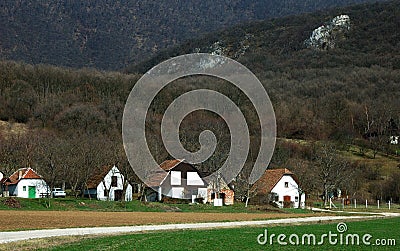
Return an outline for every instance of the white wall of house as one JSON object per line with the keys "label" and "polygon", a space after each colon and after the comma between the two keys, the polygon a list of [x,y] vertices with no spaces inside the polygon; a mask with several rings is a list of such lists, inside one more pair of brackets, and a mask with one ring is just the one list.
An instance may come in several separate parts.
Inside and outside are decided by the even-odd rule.
{"label": "white wall of house", "polygon": [[272,193],[276,193],[278,196],[278,200],[283,206],[284,197],[286,196],[290,196],[290,201],[294,203],[294,207],[298,209],[299,203],[301,201],[301,207],[304,208],[305,204],[305,195],[303,192],[301,199],[301,200],[300,200],[299,195],[298,185],[296,181],[294,180],[292,176],[288,175],[283,175],[281,179],[279,181],[271,191]]}
{"label": "white wall of house", "polygon": [[198,188],[198,196],[203,198],[206,200],[203,202],[206,202],[207,196],[207,190],[209,189],[205,188]]}
{"label": "white wall of house", "polygon": [[46,183],[43,179],[22,179],[17,183],[14,195],[21,198],[29,198],[29,190],[34,188],[35,192],[35,198],[40,198],[40,195],[43,194],[50,193],[50,190]]}
{"label": "white wall of house", "polygon": [[[0,197],[3,196],[3,185],[4,184],[0,183]],[[0,170],[0,181],[3,179],[4,175]]]}
{"label": "white wall of house", "polygon": [[[204,182],[197,172],[187,172],[187,178],[186,182],[187,186],[185,187],[182,180],[182,171],[170,171],[167,177],[164,181],[170,181],[170,185],[163,189],[167,189],[166,196],[173,198],[177,198],[181,199],[188,198],[189,195],[196,195],[196,198],[199,194],[199,191],[201,191],[201,188],[196,189],[196,186],[204,186]],[[204,188],[203,194],[207,195],[207,188]],[[194,187],[195,191],[189,188]],[[158,199],[161,199],[160,195]],[[160,190],[157,192],[161,193]],[[161,187],[158,188],[161,189]]]}
{"label": "white wall of house", "polygon": [[171,190],[171,197],[174,198],[180,198],[180,199],[184,198],[184,187],[172,187]]}
{"label": "white wall of house", "polygon": [[[115,200],[115,191],[118,190],[123,190],[123,188],[124,176],[121,174],[116,166],[113,166],[111,169],[104,178],[104,182],[100,182],[100,183],[97,187],[97,199],[102,200]],[[132,185],[128,184],[125,195],[125,201],[131,201],[132,199]],[[113,176],[115,176],[117,181],[115,186],[112,185]],[[106,196],[104,190],[105,192],[106,188],[110,191],[109,192],[108,196]]]}

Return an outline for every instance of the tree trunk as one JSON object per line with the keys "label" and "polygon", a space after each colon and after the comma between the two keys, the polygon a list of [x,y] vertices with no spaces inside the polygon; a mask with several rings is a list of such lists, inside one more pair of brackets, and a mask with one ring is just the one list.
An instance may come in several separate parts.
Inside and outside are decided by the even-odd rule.
{"label": "tree trunk", "polygon": [[301,207],[301,200],[302,194],[299,190],[299,194],[298,205],[298,209],[302,208]]}
{"label": "tree trunk", "polygon": [[125,181],[124,179],[122,194],[122,199],[121,197],[122,202],[125,202],[126,201],[125,196],[126,198],[126,194],[127,188],[129,184],[126,179]]}

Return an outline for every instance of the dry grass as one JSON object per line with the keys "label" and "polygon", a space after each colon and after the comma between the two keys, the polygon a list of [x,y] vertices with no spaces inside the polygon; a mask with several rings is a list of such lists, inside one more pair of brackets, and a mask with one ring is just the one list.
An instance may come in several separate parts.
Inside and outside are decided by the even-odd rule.
{"label": "dry grass", "polygon": [[93,236],[66,236],[64,237],[55,237],[39,239],[35,239],[23,241],[9,243],[3,244],[0,245],[0,250],[3,251],[8,251],[21,250],[19,251],[35,250],[44,248],[48,248],[58,246],[60,246],[64,244],[70,244],[76,242],[81,241],[88,238],[93,238]]}
{"label": "dry grass", "polygon": [[21,123],[12,123],[0,120],[0,132],[5,136],[13,135],[24,134],[28,131],[28,129],[26,125]]}
{"label": "dry grass", "polygon": [[73,227],[89,227],[112,226],[137,225],[156,224],[185,223],[227,221],[234,221],[253,220],[310,216],[310,214],[298,214],[292,213],[288,214],[282,213],[262,213],[258,214],[244,213],[195,213],[173,212],[96,212],[74,211],[28,211],[0,210],[0,231],[8,231],[30,229],[70,228]]}

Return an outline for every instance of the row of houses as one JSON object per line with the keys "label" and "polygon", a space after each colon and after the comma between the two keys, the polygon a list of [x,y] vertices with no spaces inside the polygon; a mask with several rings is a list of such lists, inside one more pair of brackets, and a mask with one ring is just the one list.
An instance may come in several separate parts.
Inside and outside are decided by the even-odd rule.
{"label": "row of houses", "polygon": [[[183,199],[188,199],[193,202],[214,203],[214,205],[232,205],[234,202],[234,189],[222,179],[215,182],[207,182],[203,179],[207,174],[201,172],[192,165],[181,160],[167,160],[160,164],[161,169],[160,172],[152,174],[146,184],[149,189],[145,189],[144,197],[148,201],[161,201],[166,198]],[[270,169],[266,170],[263,176],[252,186],[251,191],[255,195],[251,200],[258,204],[273,203],[280,207],[304,207],[305,203],[305,195],[299,187],[299,182],[295,175],[285,167],[281,169]],[[87,188],[84,192],[85,197],[95,198],[99,200],[120,200],[124,198],[126,202],[132,200],[134,192],[138,191],[137,184],[130,184],[125,182],[125,178],[116,165],[109,167],[105,167],[100,171],[92,175],[87,182]],[[15,196],[25,198],[39,198],[48,195],[50,192],[45,180],[31,168],[21,168],[8,177],[4,177],[0,172],[0,178],[2,193],[6,196]]]}

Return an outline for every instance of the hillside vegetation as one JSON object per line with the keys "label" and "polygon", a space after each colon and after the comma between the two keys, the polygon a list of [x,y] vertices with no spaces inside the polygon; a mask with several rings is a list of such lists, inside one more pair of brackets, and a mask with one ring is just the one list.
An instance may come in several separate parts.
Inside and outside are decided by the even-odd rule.
{"label": "hillside vegetation", "polygon": [[268,18],[313,11],[330,7],[347,5],[353,3],[368,2],[372,0],[308,0],[304,1],[288,0],[271,0],[267,1],[255,0],[213,1],[209,0],[197,1],[192,0],[178,1],[128,1],[124,0],[110,1],[103,0],[79,1],[43,0],[45,1],[27,0],[23,1],[3,1],[0,5],[0,58],[36,64],[41,63],[78,68],[85,67],[92,67],[100,69],[117,70],[125,67],[130,63],[137,62],[156,54],[161,49],[176,45],[187,39],[197,37],[206,32],[211,32],[250,20],[262,20]]}

